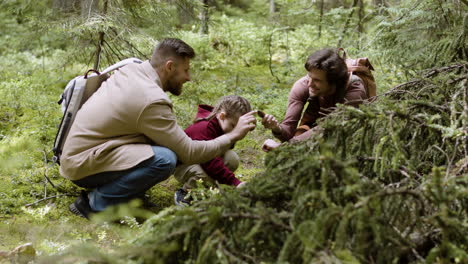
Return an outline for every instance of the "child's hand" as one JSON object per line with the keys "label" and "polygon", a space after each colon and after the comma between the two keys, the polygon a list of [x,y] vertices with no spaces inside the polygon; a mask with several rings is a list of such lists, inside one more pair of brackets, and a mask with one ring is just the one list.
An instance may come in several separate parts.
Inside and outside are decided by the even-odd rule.
{"label": "child's hand", "polygon": [[231,142],[235,142],[244,138],[248,132],[256,128],[256,120],[255,115],[258,111],[252,111],[239,117],[238,123],[232,131],[226,134],[231,140]]}

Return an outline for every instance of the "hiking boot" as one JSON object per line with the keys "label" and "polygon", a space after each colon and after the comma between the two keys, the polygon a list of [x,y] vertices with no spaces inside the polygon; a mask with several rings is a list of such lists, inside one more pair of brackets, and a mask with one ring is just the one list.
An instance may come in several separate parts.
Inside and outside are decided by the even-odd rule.
{"label": "hiking boot", "polygon": [[185,196],[187,196],[188,192],[186,190],[182,189],[178,189],[175,193],[174,195],[174,199],[175,205],[180,206],[190,206],[191,201],[189,200],[191,199],[186,199]]}
{"label": "hiking boot", "polygon": [[69,210],[74,214],[84,218],[89,219],[90,215],[96,212],[90,207],[88,195],[85,191],[82,191],[81,193],[73,203],[69,205]]}
{"label": "hiking boot", "polygon": [[150,196],[146,194],[141,194],[143,195],[138,195],[136,198],[141,200],[142,202],[142,207],[146,209],[150,209],[153,208],[158,207],[157,204],[153,203],[150,198]]}

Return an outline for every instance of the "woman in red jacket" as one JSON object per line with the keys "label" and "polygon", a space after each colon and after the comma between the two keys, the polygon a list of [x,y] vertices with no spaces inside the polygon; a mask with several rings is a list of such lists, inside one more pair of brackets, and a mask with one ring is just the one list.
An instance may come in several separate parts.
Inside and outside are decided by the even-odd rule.
{"label": "woman in red jacket", "polygon": [[[229,95],[221,98],[215,107],[207,105],[199,105],[195,123],[188,127],[185,131],[188,136],[194,140],[211,140],[231,131],[237,124],[239,117],[251,111],[250,103],[245,98],[234,95]],[[215,182],[239,187],[242,183],[233,173],[237,168],[239,164],[239,157],[233,150],[229,150],[221,157],[217,157],[205,163],[197,165],[181,165],[177,167],[174,175],[177,180],[185,184],[175,194],[175,201],[176,205],[186,205],[189,203],[184,199],[188,189],[195,187],[195,182],[199,179],[209,182]]]}

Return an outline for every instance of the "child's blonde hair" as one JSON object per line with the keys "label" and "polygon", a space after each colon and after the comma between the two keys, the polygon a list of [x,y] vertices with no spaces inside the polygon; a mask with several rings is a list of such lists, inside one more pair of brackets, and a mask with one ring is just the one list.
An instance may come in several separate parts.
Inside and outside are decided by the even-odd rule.
{"label": "child's blonde hair", "polygon": [[251,106],[248,100],[240,96],[234,95],[227,95],[229,96],[224,96],[219,99],[212,112],[207,117],[203,118],[199,118],[194,121],[196,122],[206,120],[210,120],[220,112],[223,111],[226,113],[226,117],[230,117],[238,115],[239,116],[243,115],[251,111]]}

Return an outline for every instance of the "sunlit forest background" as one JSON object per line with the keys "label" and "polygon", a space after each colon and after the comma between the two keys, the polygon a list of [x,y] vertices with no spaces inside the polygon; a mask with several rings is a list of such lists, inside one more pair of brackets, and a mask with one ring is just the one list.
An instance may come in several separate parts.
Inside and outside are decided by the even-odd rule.
{"label": "sunlit forest background", "polygon": [[[468,263],[468,83],[467,41],[468,23],[468,2],[464,0],[39,0],[1,0],[0,8],[0,263]],[[273,135],[260,125],[234,148],[241,158],[241,167],[235,174],[248,183],[245,188],[195,189],[192,194],[196,202],[192,207],[180,208],[173,205],[173,193],[182,185],[172,178],[154,187],[147,194],[157,206],[150,211],[140,209],[137,202],[109,209],[88,221],[71,214],[67,209],[81,190],[61,177],[52,159],[52,146],[62,114],[57,101],[68,81],[90,69],[100,70],[129,56],[147,60],[158,40],[166,37],[181,38],[195,49],[197,56],[192,62],[192,82],[185,84],[181,97],[171,96],[179,125],[184,128],[191,124],[198,104],[214,104],[220,96],[231,94],[243,95],[254,107],[282,119],[286,110],[288,93],[293,83],[305,74],[304,61],[313,51],[327,47],[344,47],[351,58],[367,57],[373,65],[378,91],[375,100],[357,109],[340,105],[334,113],[318,123],[324,130],[304,143],[285,145],[267,154],[260,150],[263,141]]]}

